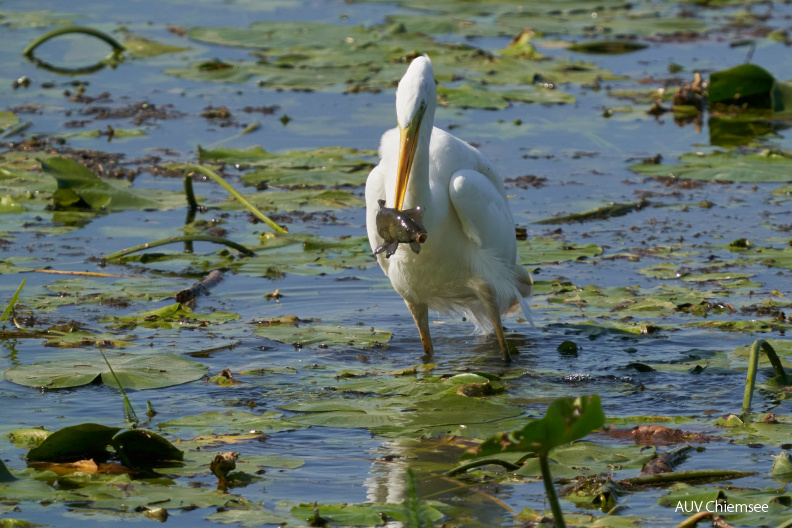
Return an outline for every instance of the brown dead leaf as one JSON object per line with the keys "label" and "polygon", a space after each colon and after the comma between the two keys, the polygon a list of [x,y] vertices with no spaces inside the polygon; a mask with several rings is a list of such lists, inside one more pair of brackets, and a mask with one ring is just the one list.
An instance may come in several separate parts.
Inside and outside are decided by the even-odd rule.
{"label": "brown dead leaf", "polygon": [[627,430],[612,428],[607,434],[612,437],[617,438],[633,438],[638,445],[667,445],[681,443],[706,443],[720,438],[700,433],[693,433],[658,425],[640,425]]}
{"label": "brown dead leaf", "polygon": [[59,475],[69,475],[78,472],[89,474],[106,474],[110,475],[131,474],[135,472],[119,463],[111,462],[97,464],[93,459],[89,459],[68,463],[60,463],[44,461],[32,461],[28,463],[28,467],[34,468],[40,471],[52,471]]}

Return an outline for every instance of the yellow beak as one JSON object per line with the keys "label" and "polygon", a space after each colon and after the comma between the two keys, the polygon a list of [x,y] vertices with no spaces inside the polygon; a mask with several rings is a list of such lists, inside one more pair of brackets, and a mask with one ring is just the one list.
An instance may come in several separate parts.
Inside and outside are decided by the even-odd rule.
{"label": "yellow beak", "polygon": [[402,208],[406,192],[407,185],[414,159],[420,126],[427,106],[425,102],[421,102],[414,116],[411,120],[406,129],[399,127],[400,133],[399,158],[397,176],[395,202],[394,208],[400,211]]}

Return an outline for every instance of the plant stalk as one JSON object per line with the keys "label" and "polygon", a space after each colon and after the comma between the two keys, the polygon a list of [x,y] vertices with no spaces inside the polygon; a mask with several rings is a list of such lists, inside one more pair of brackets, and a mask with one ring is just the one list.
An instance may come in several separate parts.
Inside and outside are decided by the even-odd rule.
{"label": "plant stalk", "polygon": [[261,212],[252,204],[243,197],[240,193],[213,171],[200,165],[189,165],[186,169],[190,171],[197,171],[211,179],[220,185],[255,216],[274,230],[279,233],[285,234],[289,232],[277,224],[272,220]]}
{"label": "plant stalk", "polygon": [[539,458],[541,471],[544,485],[553,516],[556,528],[566,528],[565,522],[563,516],[556,492],[554,488],[552,477],[549,466],[549,458],[545,455],[540,455]]}
{"label": "plant stalk", "polygon": [[111,46],[115,53],[122,53],[126,50],[120,43],[108,35],[100,31],[87,27],[82,27],[72,26],[55,29],[41,36],[36,39],[24,49],[22,53],[24,57],[32,58],[34,50],[45,42],[55,37],[65,34],[78,33],[93,36],[102,40]]}
{"label": "plant stalk", "polygon": [[772,366],[776,376],[785,376],[786,374],[781,362],[772,346],[765,340],[760,338],[755,340],[750,350],[748,370],[743,401],[742,413],[740,417],[745,425],[749,424],[751,419],[751,407],[752,397],[756,381],[756,373],[758,368],[759,354],[760,350],[763,350],[767,356]]}

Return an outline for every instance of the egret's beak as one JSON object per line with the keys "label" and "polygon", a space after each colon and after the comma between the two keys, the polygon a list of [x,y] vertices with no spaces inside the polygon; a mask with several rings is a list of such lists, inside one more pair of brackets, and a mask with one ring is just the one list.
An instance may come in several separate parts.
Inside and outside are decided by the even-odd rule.
{"label": "egret's beak", "polygon": [[402,210],[407,185],[415,154],[419,131],[422,120],[427,107],[426,103],[422,101],[406,129],[399,127],[400,133],[399,156],[396,189],[395,202],[394,206],[396,210]]}

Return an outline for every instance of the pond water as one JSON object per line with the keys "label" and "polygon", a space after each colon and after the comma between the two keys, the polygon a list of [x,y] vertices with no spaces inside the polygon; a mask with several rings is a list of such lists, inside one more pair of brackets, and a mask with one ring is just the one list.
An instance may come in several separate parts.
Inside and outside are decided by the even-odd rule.
{"label": "pond water", "polygon": [[[754,417],[773,412],[778,422],[725,428],[716,419],[740,413],[751,342],[767,338],[789,368],[792,252],[792,168],[790,4],[640,2],[626,8],[623,2],[440,2],[429,12],[422,2],[256,1],[5,2],[0,5],[0,250],[0,298],[5,306],[25,279],[14,313],[0,334],[1,459],[17,480],[0,483],[0,523],[11,518],[46,525],[147,521],[143,511],[166,507],[171,525],[308,525],[313,502],[333,525],[374,525],[384,521],[374,515],[405,499],[408,467],[415,472],[419,496],[441,514],[435,526],[534,526],[532,512],[549,511],[542,482],[528,471],[513,474],[491,465],[449,478],[465,449],[500,431],[519,429],[556,398],[599,393],[608,421],[616,431],[651,423],[710,436],[678,469],[732,469],[757,472],[745,478],[638,488],[618,497],[623,508],[607,516],[586,498],[560,493],[569,525],[673,526],[689,516],[666,504],[684,496],[723,491],[731,502],[769,502],[770,514],[726,517],[734,526],[778,526],[792,517],[792,497],[773,460],[792,445],[789,389],[761,387],[753,396]],[[536,327],[516,317],[505,321],[515,358],[505,366],[494,336],[476,336],[462,316],[432,315],[436,355],[425,361],[413,319],[367,249],[362,183],[375,160],[380,134],[395,124],[394,87],[410,58],[424,51],[433,58],[441,96],[436,125],[479,147],[504,176],[516,224],[527,232],[517,249],[537,284],[531,303]],[[68,377],[105,366],[100,350],[118,367],[122,351],[146,362],[169,353],[198,363],[172,364],[166,378],[197,369],[189,382],[126,392],[144,428],[159,433],[185,452],[186,465],[130,477],[83,472],[57,477],[46,468],[25,469],[28,448],[11,442],[14,430],[42,427],[49,432],[87,422],[126,428],[122,395],[105,371],[101,382],[58,388],[20,379]],[[677,86],[749,62],[765,69],[780,83],[775,112],[745,113],[714,107],[686,121],[671,111],[656,116],[646,112],[659,97],[669,111]],[[57,73],[24,59],[22,49],[47,30],[71,24],[91,27],[113,36],[128,48],[122,63],[90,73]],[[615,480],[638,476],[644,458],[675,445],[654,441],[645,447],[601,431],[587,437],[583,455],[561,450],[552,468],[560,490],[582,475],[612,474]],[[210,166],[292,234],[278,239],[209,178],[192,178],[202,205],[188,229],[182,164]],[[74,69],[96,64],[111,50],[90,35],[65,35],[44,43],[35,54],[50,65]],[[209,242],[170,244],[105,261],[115,251],[183,234],[221,236],[253,249],[255,258]],[[224,450],[240,452],[236,468],[257,480],[218,491],[207,463]],[[225,275],[190,311],[148,313],[174,306],[173,295],[215,270]],[[62,174],[79,171],[60,157],[80,162],[105,180],[96,203],[84,181],[70,188]],[[594,41],[645,45],[626,54],[582,53],[568,45]],[[490,379],[497,393],[473,399],[457,393],[457,386]],[[756,378],[761,385],[774,375],[765,359]],[[509,43],[527,27],[536,31],[528,42]],[[240,383],[217,384],[224,368]],[[157,414],[146,420],[147,401]]]}

